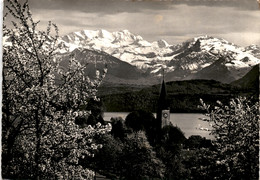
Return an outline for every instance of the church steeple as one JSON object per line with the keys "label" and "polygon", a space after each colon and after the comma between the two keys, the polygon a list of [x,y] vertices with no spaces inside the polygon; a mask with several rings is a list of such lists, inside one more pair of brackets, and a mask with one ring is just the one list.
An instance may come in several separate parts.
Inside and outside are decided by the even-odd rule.
{"label": "church steeple", "polygon": [[166,101],[167,94],[166,87],[164,79],[164,69],[163,72],[163,78],[160,91],[159,99],[158,104],[158,108],[165,108],[167,102]]}
{"label": "church steeple", "polygon": [[157,119],[158,123],[160,123],[161,128],[165,126],[170,124],[170,110],[167,98],[166,83],[165,85],[164,74],[164,68],[163,70],[163,78],[161,86],[159,98],[158,102],[157,113]]}

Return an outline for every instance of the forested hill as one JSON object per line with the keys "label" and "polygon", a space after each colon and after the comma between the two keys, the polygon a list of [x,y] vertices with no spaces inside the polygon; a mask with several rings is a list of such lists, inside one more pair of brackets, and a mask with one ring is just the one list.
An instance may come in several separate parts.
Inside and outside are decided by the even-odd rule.
{"label": "forested hill", "polygon": [[[258,98],[257,91],[258,90],[252,89],[249,91],[239,87],[228,84],[224,84],[214,80],[189,80],[185,81],[179,81],[167,82],[166,85],[168,98],[170,105],[171,112],[177,112],[175,113],[185,112],[189,113],[194,112],[201,112],[197,107],[200,103],[199,99],[202,99],[209,104],[214,104],[218,100],[222,101],[223,103],[228,102],[231,98],[236,97],[240,95],[248,96]],[[159,95],[161,84],[142,88],[139,86],[134,87],[122,86],[111,87],[101,86],[100,89],[100,95],[103,102],[107,111],[122,112],[130,112],[136,110],[141,109],[149,111],[156,112],[157,102]]]}
{"label": "forested hill", "polygon": [[231,83],[232,85],[242,88],[246,90],[250,90],[252,91],[257,90],[255,91],[259,90],[259,65],[260,64],[256,65],[243,77]]}

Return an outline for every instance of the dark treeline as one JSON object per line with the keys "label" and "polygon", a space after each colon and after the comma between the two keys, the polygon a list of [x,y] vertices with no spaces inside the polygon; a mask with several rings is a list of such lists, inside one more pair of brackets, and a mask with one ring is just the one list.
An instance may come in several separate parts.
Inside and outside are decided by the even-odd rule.
{"label": "dark treeline", "polygon": [[[256,100],[258,99],[258,90],[255,86],[258,82],[254,83],[253,86],[242,86],[242,87],[237,84],[225,84],[212,80],[191,80],[187,81],[182,81],[170,82],[166,83],[166,85],[170,107],[171,112],[179,113],[182,112],[190,113],[193,112],[203,112],[197,108],[200,99],[202,99],[209,104],[214,104],[218,99],[222,102],[228,102],[232,98],[239,96],[247,96]],[[156,85],[144,88],[140,90],[133,91],[133,88],[129,89],[129,88],[121,86],[118,87],[108,88],[100,94],[105,105],[106,111],[113,112],[130,112],[135,110],[142,109],[147,111],[156,112],[158,96],[159,95],[160,85]],[[100,87],[101,90],[106,87]]]}

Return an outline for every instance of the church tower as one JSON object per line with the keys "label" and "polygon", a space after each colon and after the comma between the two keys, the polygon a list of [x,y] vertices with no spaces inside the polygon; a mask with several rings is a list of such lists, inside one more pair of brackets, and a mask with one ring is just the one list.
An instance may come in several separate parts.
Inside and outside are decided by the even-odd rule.
{"label": "church tower", "polygon": [[170,125],[170,110],[169,103],[167,99],[167,94],[166,87],[164,79],[164,68],[163,71],[163,80],[161,86],[159,98],[158,102],[157,113],[157,122],[160,123],[160,127],[162,128],[167,125]]}

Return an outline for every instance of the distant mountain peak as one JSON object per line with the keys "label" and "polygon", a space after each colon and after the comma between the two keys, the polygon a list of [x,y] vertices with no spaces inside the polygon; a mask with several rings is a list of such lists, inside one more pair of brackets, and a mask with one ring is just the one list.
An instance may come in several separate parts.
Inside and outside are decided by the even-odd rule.
{"label": "distant mountain peak", "polygon": [[194,37],[193,40],[196,41],[202,39],[209,39],[214,37],[207,35],[199,35],[201,36]]}
{"label": "distant mountain peak", "polygon": [[160,76],[160,67],[165,67],[165,72],[172,74],[170,78],[168,75],[169,80],[179,80],[191,77],[201,77],[200,75],[208,74],[205,71],[197,75],[201,70],[211,65],[221,57],[225,60],[223,63],[215,65],[213,69],[217,71],[219,65],[220,66],[234,79],[241,78],[251,67],[260,62],[260,50],[258,46],[253,45],[246,47],[241,47],[229,42],[224,39],[215,37],[208,35],[202,35],[189,39],[181,44],[175,45],[168,44],[167,41],[162,39],[154,42],[149,42],[145,40],[139,35],[134,34],[127,30],[121,30],[112,32],[102,29],[97,30],[85,30],[68,34],[61,39],[64,43],[71,51],[77,48],[96,50],[105,52],[120,60],[128,63],[153,76]]}
{"label": "distant mountain peak", "polygon": [[[209,78],[223,82],[229,82],[241,78],[254,66],[260,63],[260,48],[256,45],[252,45],[245,47],[238,46],[223,39],[205,35],[199,36],[188,40],[178,45],[173,45],[169,44],[163,39],[153,42],[149,42],[145,40],[139,35],[134,34],[127,30],[123,30],[112,32],[110,32],[104,29],[100,29],[96,30],[85,30],[74,32],[64,36],[59,39],[60,46],[64,48],[59,53],[60,56],[72,53],[78,53],[78,51],[87,50],[99,53],[109,58],[113,57],[123,62],[130,65],[135,66],[134,68],[148,76],[157,78],[161,76],[160,71],[161,67],[164,67],[166,74],[166,80],[169,81],[189,79],[202,79]],[[9,37],[3,37],[3,47],[12,46],[12,44]],[[81,59],[92,58],[93,61],[96,59],[91,56],[96,53],[89,52],[85,55],[91,57],[84,57],[84,52],[80,57]],[[107,53],[105,55],[101,53]],[[217,74],[221,72],[223,74]],[[128,69],[131,70],[130,66]]]}
{"label": "distant mountain peak", "polygon": [[164,40],[162,39],[157,41],[159,49],[160,48],[164,48],[169,47],[169,44]]}

